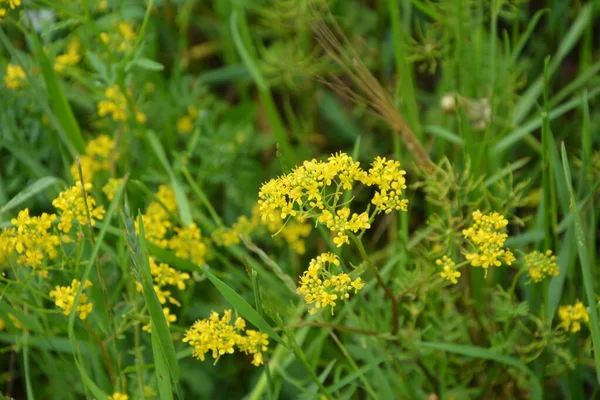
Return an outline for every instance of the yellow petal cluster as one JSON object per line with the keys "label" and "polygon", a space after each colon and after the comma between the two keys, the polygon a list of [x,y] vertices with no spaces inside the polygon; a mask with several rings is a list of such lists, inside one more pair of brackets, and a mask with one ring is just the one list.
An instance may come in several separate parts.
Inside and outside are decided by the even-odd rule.
{"label": "yellow petal cluster", "polygon": [[470,262],[472,266],[485,268],[487,273],[487,268],[491,266],[500,266],[503,260],[507,265],[511,265],[516,259],[510,249],[503,247],[508,235],[501,231],[507,226],[508,222],[500,213],[494,212],[487,214],[483,214],[478,210],[472,213],[473,221],[473,225],[462,232],[464,237],[471,240],[476,248],[476,252],[467,253],[465,257]]}
{"label": "yellow petal cluster", "polygon": [[350,209],[347,207],[343,207],[336,211],[335,215],[328,210],[323,210],[322,214],[319,216],[318,221],[324,224],[333,232],[338,235],[333,240],[337,247],[340,247],[344,244],[349,244],[349,239],[345,232],[348,231],[357,232],[361,230],[370,228],[369,215],[365,212],[360,214],[354,213],[350,218]]}
{"label": "yellow petal cluster", "polygon": [[110,178],[107,182],[102,188],[103,193],[105,194],[108,199],[108,200],[112,201],[113,200],[115,195],[123,181],[123,178]]}
{"label": "yellow petal cluster", "polygon": [[[77,292],[81,283],[78,279],[73,279],[70,286],[57,286],[49,293],[50,297],[54,299],[55,305],[63,310],[63,314],[68,316],[71,312]],[[92,310],[93,306],[91,303],[88,303],[88,299],[86,294],[82,292],[76,310],[79,314],[80,320],[85,320]],[[86,281],[83,288],[86,289],[92,285],[91,281]]]}
{"label": "yellow petal cluster", "polygon": [[192,132],[194,126],[194,122],[198,115],[197,109],[193,106],[189,106],[187,109],[187,113],[183,116],[178,119],[176,126],[177,132],[183,134],[188,134]]}
{"label": "yellow petal cluster", "polygon": [[115,392],[112,396],[108,396],[108,400],[128,400],[129,398],[127,394],[119,392]]}
{"label": "yellow petal cluster", "polygon": [[263,364],[264,360],[263,353],[267,351],[268,347],[268,335],[254,330],[246,330],[246,323],[241,317],[237,317],[233,325],[230,323],[232,318],[232,310],[225,310],[222,317],[218,313],[213,311],[207,319],[197,320],[185,333],[183,341],[193,347],[193,356],[204,362],[206,353],[211,352],[216,363],[220,357],[226,354],[233,354],[237,346],[238,351],[253,356],[252,364],[256,366]]}
{"label": "yellow petal cluster", "polygon": [[205,244],[201,240],[201,234],[200,230],[195,223],[191,223],[187,228],[174,228],[175,234],[168,242],[168,247],[173,250],[176,256],[182,258],[187,259],[198,265],[204,265],[206,260],[205,259],[207,249]]}
{"label": "yellow petal cluster", "polygon": [[[171,217],[170,213],[176,213],[177,207],[174,191],[166,185],[161,185],[156,195],[159,201],[154,201],[149,204],[146,211],[142,216],[146,238],[149,242],[162,248],[166,248],[168,244],[167,235],[172,227]],[[140,229],[139,228],[136,221],[136,229]]]}
{"label": "yellow petal cluster", "polygon": [[[127,99],[117,84],[113,86],[106,88],[104,94],[106,99],[100,101],[97,106],[98,110],[98,117],[104,117],[110,115],[114,121],[126,121],[128,118],[128,110]],[[135,117],[139,123],[145,123],[147,119],[146,115],[140,111],[135,111]]]}
{"label": "yellow petal cluster", "polygon": [[2,18],[6,16],[8,12],[8,9],[14,10],[17,7],[21,5],[21,0],[0,0],[0,23],[2,20]]}
{"label": "yellow petal cluster", "polygon": [[123,21],[118,24],[117,29],[110,33],[102,32],[100,35],[101,40],[108,46],[112,48],[116,48],[120,53],[131,51],[135,42],[136,36],[135,32],[131,24]]}
{"label": "yellow petal cluster", "polygon": [[383,157],[376,157],[371,166],[363,182],[368,185],[378,187],[371,202],[377,207],[382,210],[387,214],[395,210],[407,211],[408,200],[401,198],[403,190],[407,188],[404,176],[406,172],[400,168],[400,162],[393,160],[388,160]]}
{"label": "yellow petal cluster", "polygon": [[298,294],[304,295],[305,303],[314,305],[308,312],[315,315],[319,308],[331,307],[331,313],[333,314],[336,301],[348,299],[350,296],[349,292],[354,288],[355,294],[365,286],[360,277],[352,280],[348,274],[341,272],[337,274],[333,274],[330,270],[332,265],[339,266],[340,264],[339,258],[333,253],[323,253],[310,261],[308,269],[303,274],[300,278],[300,285],[297,289]]}
{"label": "yellow petal cluster", "polygon": [[161,289],[165,286],[171,285],[176,286],[180,290],[184,290],[186,287],[186,281],[190,280],[190,275],[185,272],[181,272],[171,267],[167,264],[159,263],[152,257],[150,257],[149,261],[151,273],[156,284]]}
{"label": "yellow petal cluster", "polygon": [[77,39],[73,39],[69,44],[66,52],[57,56],[54,64],[54,68],[58,73],[63,72],[67,67],[71,67],[78,64],[81,60],[80,49],[81,45]]}
{"label": "yellow petal cluster", "polygon": [[25,72],[21,66],[12,64],[8,64],[4,78],[4,81],[7,88],[14,90],[23,87],[25,83],[26,76]]}
{"label": "yellow petal cluster", "polygon": [[[86,146],[86,154],[79,157],[84,182],[92,182],[96,173],[109,170],[112,163],[116,162],[120,156],[115,150],[115,143],[112,138],[107,135],[99,135],[99,136],[90,141]],[[80,181],[79,170],[77,163],[75,161],[71,166],[70,171],[72,176],[75,181]]]}
{"label": "yellow petal cluster", "polygon": [[[170,309],[166,307],[163,307],[163,313],[167,323],[167,326],[170,326],[172,322],[176,322],[177,318],[176,315],[170,313]],[[148,333],[151,333],[152,322],[151,321],[142,327],[142,330]]]}
{"label": "yellow petal cluster", "polygon": [[533,282],[540,282],[548,276],[558,276],[560,271],[558,266],[556,263],[556,257],[553,255],[551,250],[547,250],[544,254],[537,251],[533,251],[524,256],[525,265],[528,275]]}
{"label": "yellow petal cluster", "polygon": [[439,273],[442,278],[447,280],[456,285],[458,281],[457,279],[461,276],[461,272],[455,270],[456,264],[451,258],[447,256],[443,256],[442,259],[435,260],[438,266],[443,266],[443,271]]}
{"label": "yellow petal cluster", "polygon": [[564,305],[559,307],[558,315],[561,321],[559,327],[565,330],[565,331],[574,333],[579,331],[581,328],[581,323],[589,323],[589,316],[586,308],[581,301],[577,300],[574,305]]}
{"label": "yellow petal cluster", "polygon": [[[58,229],[67,234],[69,233],[72,228],[74,220],[81,224],[88,224],[88,218],[87,211],[89,210],[90,223],[93,227],[98,220],[102,220],[105,213],[103,206],[96,206],[96,200],[91,196],[92,184],[86,183],[82,186],[87,194],[84,198],[81,184],[75,185],[60,193],[58,197],[52,202],[53,206],[59,210],[60,220],[58,224]],[[87,210],[86,211],[86,199],[87,201]]]}
{"label": "yellow petal cluster", "polygon": [[0,263],[2,262],[15,251],[19,254],[17,262],[21,264],[36,269],[43,276],[47,276],[47,271],[39,269],[42,265],[45,258],[54,259],[57,255],[56,249],[60,242],[59,237],[51,232],[52,228],[52,224],[57,215],[44,213],[40,216],[29,216],[29,209],[26,208],[18,213],[17,217],[10,220],[14,227],[5,228],[0,234]]}

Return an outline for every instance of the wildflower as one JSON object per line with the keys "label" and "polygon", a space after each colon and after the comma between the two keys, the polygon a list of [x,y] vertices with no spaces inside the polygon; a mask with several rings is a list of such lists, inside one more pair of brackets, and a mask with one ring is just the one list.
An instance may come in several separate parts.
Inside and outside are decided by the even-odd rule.
{"label": "wildflower", "polygon": [[[86,146],[86,154],[79,158],[84,182],[91,182],[94,178],[97,172],[109,170],[111,163],[116,161],[119,157],[118,152],[115,152],[115,142],[107,135],[100,135],[89,142]],[[74,162],[71,167],[70,171],[72,176],[76,181],[80,180],[78,164]]]}
{"label": "wildflower", "polygon": [[[84,224],[88,223],[88,217],[87,213],[89,209],[90,224],[94,226],[97,220],[102,220],[105,212],[103,206],[96,206],[96,201],[91,195],[92,184],[88,183],[84,183],[82,191],[81,183],[73,186],[60,193],[58,197],[51,204],[59,210],[60,217],[60,221],[58,225],[59,230],[67,234],[71,231],[73,219],[80,224]],[[85,199],[83,195],[83,189],[86,193]]]}
{"label": "wildflower", "polygon": [[[63,309],[63,314],[68,316],[71,312],[76,295],[79,289],[80,283],[81,282],[74,278],[70,286],[57,286],[49,293],[50,297],[54,299],[56,306]],[[82,293],[79,299],[79,304],[77,305],[76,312],[78,312],[81,320],[85,320],[92,310],[93,306],[91,303],[88,303],[88,299],[86,294]],[[89,280],[84,283],[84,290],[93,285]]]}
{"label": "wildflower", "polygon": [[333,240],[337,247],[341,247],[345,243],[349,243],[348,236],[344,233],[347,231],[357,232],[360,230],[370,228],[369,217],[366,211],[360,214],[354,213],[349,221],[350,209],[346,207],[342,207],[344,208],[338,209],[335,216],[329,210],[324,210],[318,220],[318,221],[327,225],[327,226],[332,232],[337,233],[337,237],[333,239]]}
{"label": "wildflower", "polygon": [[6,72],[4,79],[5,84],[8,89],[12,89],[14,90],[23,87],[25,83],[26,76],[25,72],[21,66],[12,64],[8,64]]}
{"label": "wildflower", "polygon": [[169,240],[168,247],[174,251],[177,257],[184,258],[189,260],[196,264],[201,265],[205,265],[206,245],[201,240],[201,234],[199,229],[195,223],[191,223],[187,228],[175,228],[175,235]]}
{"label": "wildflower", "polygon": [[508,235],[500,231],[507,226],[508,222],[503,216],[496,212],[484,215],[478,210],[472,213],[474,222],[472,226],[462,232],[464,237],[471,240],[476,247],[478,251],[466,254],[466,259],[471,262],[472,266],[485,268],[487,274],[487,268],[491,266],[499,266],[502,264],[501,259],[509,266],[516,260],[513,254],[508,248],[503,248]]}
{"label": "wildflower", "polygon": [[2,20],[2,18],[6,16],[8,12],[8,7],[12,10],[21,5],[21,0],[0,0],[0,23]]}
{"label": "wildflower", "polygon": [[179,290],[184,290],[186,287],[186,281],[190,280],[190,275],[187,273],[179,271],[171,267],[167,264],[161,263],[157,263],[153,257],[150,257],[149,259],[151,274],[153,277],[155,283],[161,288],[167,285],[172,285],[177,286]]}
{"label": "wildflower", "polygon": [[551,250],[547,250],[544,254],[538,251],[534,251],[527,254],[524,259],[528,274],[532,281],[539,282],[548,276],[559,276],[559,268],[556,262],[556,257],[553,255]]}
{"label": "wildflower", "polygon": [[128,395],[120,392],[114,392],[112,396],[108,396],[108,400],[127,400],[129,399]]}
{"label": "wildflower", "polygon": [[80,49],[80,45],[79,41],[75,39],[69,43],[66,53],[57,56],[55,61],[54,68],[59,73],[64,71],[66,67],[71,67],[78,64],[81,60]]}
{"label": "wildflower", "polygon": [[22,328],[22,324],[18,318],[13,315],[14,314],[9,313],[8,316],[11,321],[13,325],[16,329],[20,329]]}
{"label": "wildflower", "polygon": [[571,332],[573,333],[578,332],[581,328],[581,323],[589,323],[589,316],[586,308],[581,301],[577,300],[574,305],[566,305],[560,306],[558,311],[559,317],[561,321],[558,327],[563,329],[567,332]]}
{"label": "wildflower", "polygon": [[117,29],[110,33],[102,32],[100,35],[101,40],[108,46],[112,46],[118,44],[117,48],[118,52],[123,53],[131,51],[133,47],[136,37],[135,31],[131,24],[123,21],[118,24]]}
{"label": "wildflower", "polygon": [[183,116],[178,119],[176,127],[178,132],[185,134],[189,133],[193,130],[194,122],[197,117],[198,113],[197,109],[193,106],[189,106],[187,109],[187,113]]}
{"label": "wildflower", "polygon": [[[167,326],[170,326],[171,322],[176,322],[177,318],[176,315],[170,313],[170,312],[169,308],[165,307],[163,307],[163,313],[167,323]],[[152,320],[150,322],[142,327],[142,330],[146,332],[151,333]]]}
{"label": "wildflower", "polygon": [[123,178],[110,178],[106,184],[102,187],[102,190],[110,201],[112,201],[118,189],[123,181]]}
{"label": "wildflower", "polygon": [[407,211],[408,200],[401,198],[403,189],[407,188],[404,176],[407,172],[400,169],[400,164],[398,161],[390,160],[378,156],[373,162],[367,176],[363,180],[364,183],[370,186],[376,185],[378,189],[375,194],[371,202],[376,206],[387,214],[395,210]]}
{"label": "wildflower", "polygon": [[340,265],[339,257],[332,253],[323,253],[310,261],[308,269],[303,274],[300,278],[300,286],[296,292],[303,295],[307,304],[315,304],[308,312],[315,315],[319,308],[330,306],[332,315],[337,300],[344,300],[350,297],[349,291],[355,289],[355,294],[365,286],[360,277],[353,281],[348,274],[342,272],[336,275],[331,273],[329,270],[332,264],[336,266]]}
{"label": "wildflower", "polygon": [[213,311],[207,319],[198,320],[185,332],[183,341],[193,347],[193,351],[192,355],[204,362],[206,353],[212,352],[212,356],[216,363],[223,354],[233,354],[237,346],[239,351],[253,356],[252,364],[256,366],[263,364],[264,360],[263,353],[267,351],[268,347],[268,335],[254,330],[245,330],[246,324],[242,318],[237,317],[233,325],[230,324],[232,316],[232,310],[225,310],[221,318],[218,313]]}
{"label": "wildflower", "polygon": [[[128,109],[126,97],[117,85],[106,88],[104,93],[106,98],[98,103],[98,117],[104,117],[111,114],[113,120],[117,122],[122,121],[126,121],[128,118]],[[135,117],[139,123],[145,123],[147,118],[145,114],[139,111],[135,111]]]}
{"label": "wildflower", "polygon": [[[159,201],[150,203],[144,215],[142,215],[145,231],[146,239],[151,243],[162,248],[166,248],[169,242],[166,237],[172,226],[170,213],[177,211],[177,206],[174,192],[167,185],[161,185],[156,195]],[[138,228],[136,220],[136,230]]]}
{"label": "wildflower", "polygon": [[52,222],[56,219],[56,215],[44,213],[40,216],[36,217],[31,217],[27,208],[18,213],[17,218],[10,219],[14,227],[4,229],[0,235],[0,259],[8,257],[14,250],[20,255],[16,262],[35,269],[43,276],[47,276],[47,271],[38,269],[43,263],[44,258],[53,259],[57,256],[56,248],[60,242],[58,237],[50,232],[52,227]]}
{"label": "wildflower", "polygon": [[442,259],[436,260],[436,264],[442,266],[443,264],[443,271],[439,273],[442,278],[447,280],[454,284],[457,284],[457,279],[461,276],[460,272],[454,269],[456,265],[454,261],[447,256],[443,256]]}

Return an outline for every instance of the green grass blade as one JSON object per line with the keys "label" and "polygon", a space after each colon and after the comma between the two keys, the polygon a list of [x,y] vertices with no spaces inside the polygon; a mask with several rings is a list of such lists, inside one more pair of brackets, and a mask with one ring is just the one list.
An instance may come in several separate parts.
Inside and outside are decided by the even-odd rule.
{"label": "green grass blade", "polygon": [[72,155],[79,154],[85,154],[85,143],[78,123],[69,104],[54,70],[53,66],[47,56],[37,34],[33,33],[29,36],[34,48],[44,80],[45,81],[51,106],[65,133],[65,144]]}
{"label": "green grass blade", "polygon": [[20,205],[27,200],[32,197],[41,192],[50,186],[64,181],[55,177],[48,176],[40,179],[29,185],[10,200],[0,209],[0,214],[10,210]]}
{"label": "green grass blade", "polygon": [[539,380],[532,370],[527,367],[524,363],[517,359],[512,357],[496,353],[488,349],[475,346],[425,342],[418,342],[416,343],[419,347],[448,352],[476,358],[480,358],[498,362],[518,369],[529,375],[531,387],[531,398],[534,400],[541,400],[543,393],[541,384]]}
{"label": "green grass blade", "polygon": [[233,289],[214,275],[206,268],[202,269],[202,271],[208,278],[212,282],[215,287],[231,305],[243,317],[263,332],[268,334],[275,340],[286,347],[288,347],[281,337],[273,330],[267,321],[263,319],[257,311]]}
{"label": "green grass blade", "polygon": [[427,125],[423,127],[425,131],[437,137],[448,141],[455,144],[463,145],[464,141],[459,135],[445,128],[439,126],[431,125]]}
{"label": "green grass blade", "polygon": [[[162,400],[173,400],[173,391],[168,366],[165,357],[160,356],[158,357],[154,356],[155,365],[155,369],[159,393],[159,398]],[[152,329],[151,336],[153,355],[162,354],[162,350],[159,337],[155,329]]]}
{"label": "green grass blade", "polygon": [[537,11],[529,23],[525,31],[521,36],[515,46],[510,58],[511,64],[515,65],[521,52],[529,39],[541,17],[546,13],[550,12],[550,9],[542,9]]}
{"label": "green grass blade", "polygon": [[[587,240],[579,212],[573,211],[574,220],[575,234],[582,274],[583,281],[589,309],[590,321],[590,327],[592,338],[594,358],[597,377],[598,382],[600,382],[600,325],[599,325],[597,304],[594,291],[594,284],[592,270],[594,268],[587,245]],[[570,197],[570,202],[572,208],[576,203],[572,185],[571,174],[566,150],[564,142],[561,145],[561,151],[564,175]]]}
{"label": "green grass blade", "polygon": [[185,226],[189,226],[193,221],[191,214],[191,209],[183,188],[176,176],[168,160],[164,149],[157,136],[151,131],[146,131],[147,137],[150,144],[157,157],[169,176],[172,188],[175,194],[180,217],[182,222]]}

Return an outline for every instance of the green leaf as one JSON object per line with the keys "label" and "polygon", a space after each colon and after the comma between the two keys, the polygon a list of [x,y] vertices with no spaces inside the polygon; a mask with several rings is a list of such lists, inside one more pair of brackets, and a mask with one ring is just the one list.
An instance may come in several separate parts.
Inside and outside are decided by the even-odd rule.
{"label": "green leaf", "polygon": [[230,303],[241,316],[247,320],[260,330],[265,333],[269,334],[272,338],[287,348],[288,346],[283,340],[259,314],[256,310],[233,289],[210,272],[207,268],[203,268],[202,271],[226,300]]}
{"label": "green leaf", "polygon": [[0,214],[10,210],[20,205],[27,200],[32,197],[44,190],[48,187],[63,181],[59,179],[54,177],[45,177],[36,181],[32,184],[28,186],[20,192],[4,205],[0,210]]}
{"label": "green leaf", "polygon": [[[166,361],[165,357],[158,357],[154,356],[155,364],[155,368],[159,392],[159,398],[162,400],[173,400],[173,393],[168,365]],[[162,350],[159,337],[155,329],[152,329],[151,336],[153,354],[157,354],[162,353]]]}
{"label": "green leaf", "polygon": [[126,67],[126,71],[128,71],[135,66],[137,66],[143,69],[151,71],[161,71],[165,68],[163,65],[157,62],[150,59],[143,57],[141,57],[134,60]]}

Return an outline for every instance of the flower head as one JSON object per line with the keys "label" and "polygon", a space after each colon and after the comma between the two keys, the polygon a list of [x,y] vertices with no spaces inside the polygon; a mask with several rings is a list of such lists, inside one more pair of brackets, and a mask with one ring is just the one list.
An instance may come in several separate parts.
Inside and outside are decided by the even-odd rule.
{"label": "flower head", "polygon": [[[74,220],[80,224],[86,224],[88,221],[88,210],[89,212],[90,224],[94,226],[97,220],[102,220],[105,212],[103,206],[96,206],[96,201],[91,195],[92,185],[89,183],[85,183],[82,190],[81,183],[73,186],[60,193],[58,197],[52,202],[53,206],[59,210],[60,220],[58,227],[63,233],[69,233],[73,225],[72,224]],[[86,194],[84,198],[83,190]]]}
{"label": "flower head", "polygon": [[[75,299],[75,297],[79,289],[80,281],[74,278],[70,286],[57,286],[49,293],[50,297],[54,299],[56,306],[63,309],[63,314],[68,316],[71,312]],[[88,299],[86,294],[82,292],[76,310],[79,314],[80,320],[85,320],[92,310],[93,306],[91,303],[88,303]],[[92,285],[91,281],[86,281],[83,288],[86,289]]]}
{"label": "flower head", "polygon": [[589,323],[589,317],[587,309],[581,301],[577,300],[577,302],[573,305],[564,305],[559,307],[558,315],[561,321],[559,327],[563,329],[567,332],[571,332],[573,333],[578,332],[581,328],[581,323]]}
{"label": "flower head", "polygon": [[436,264],[443,267],[443,271],[439,273],[442,278],[447,280],[454,284],[457,284],[457,278],[461,277],[461,273],[455,269],[456,264],[451,258],[447,256],[443,256],[442,259],[436,260]]}
{"label": "flower head", "polygon": [[26,76],[25,72],[21,66],[12,64],[7,65],[6,73],[4,79],[7,88],[14,90],[23,87],[25,83]]}
{"label": "flower head", "polygon": [[540,282],[548,276],[558,276],[560,271],[558,266],[556,263],[556,257],[553,255],[551,250],[547,250],[544,254],[538,251],[534,251],[527,254],[524,259],[528,275],[533,282]]}

